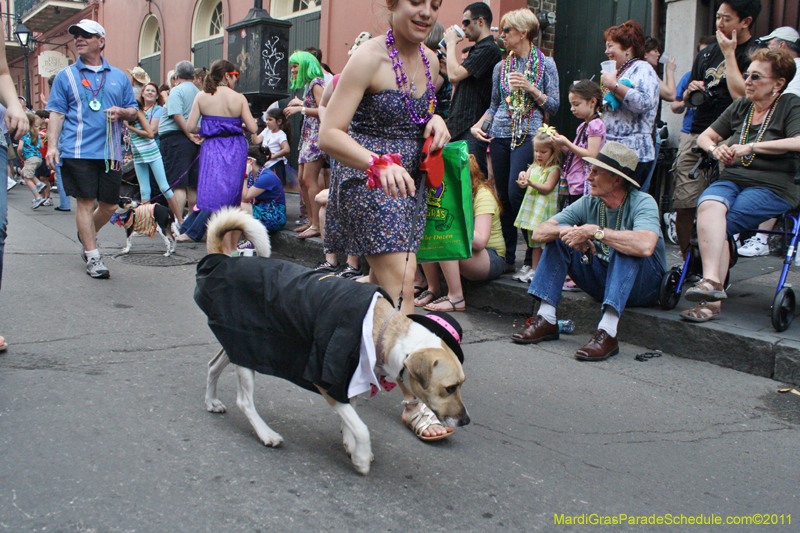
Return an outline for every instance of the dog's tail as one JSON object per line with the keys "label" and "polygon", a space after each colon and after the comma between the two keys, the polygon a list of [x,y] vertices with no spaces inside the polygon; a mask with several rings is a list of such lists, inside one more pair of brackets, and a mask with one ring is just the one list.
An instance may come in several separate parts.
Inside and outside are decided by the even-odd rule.
{"label": "dog's tail", "polygon": [[222,208],[210,218],[207,230],[207,253],[224,253],[222,242],[225,235],[230,232],[237,230],[243,232],[245,238],[251,241],[255,248],[257,254],[261,257],[269,257],[271,253],[270,239],[266,229],[262,223],[240,209],[235,207]]}

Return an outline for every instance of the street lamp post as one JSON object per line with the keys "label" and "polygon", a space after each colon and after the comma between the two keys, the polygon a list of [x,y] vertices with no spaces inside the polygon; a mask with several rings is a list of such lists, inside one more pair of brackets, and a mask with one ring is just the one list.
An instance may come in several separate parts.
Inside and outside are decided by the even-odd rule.
{"label": "street lamp post", "polygon": [[22,23],[21,19],[18,18],[18,23],[14,33],[22,48],[24,57],[25,82],[25,94],[26,104],[29,108],[32,105],[30,90],[29,59],[28,61],[29,49],[29,45],[31,41],[32,32]]}

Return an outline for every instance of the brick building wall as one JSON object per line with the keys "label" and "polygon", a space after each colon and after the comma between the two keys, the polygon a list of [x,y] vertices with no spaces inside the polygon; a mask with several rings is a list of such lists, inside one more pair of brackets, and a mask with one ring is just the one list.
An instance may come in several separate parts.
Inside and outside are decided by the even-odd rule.
{"label": "brick building wall", "polygon": [[[548,27],[544,32],[542,32],[537,46],[547,55],[552,57],[554,50],[555,33],[556,25]],[[528,7],[532,9],[534,13],[545,12],[551,12],[556,13],[557,4],[557,0],[528,0]]]}

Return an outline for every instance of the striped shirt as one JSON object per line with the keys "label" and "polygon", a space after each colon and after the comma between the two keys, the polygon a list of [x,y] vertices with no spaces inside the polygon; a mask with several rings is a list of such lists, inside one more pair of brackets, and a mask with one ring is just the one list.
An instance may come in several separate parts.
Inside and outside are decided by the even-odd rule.
{"label": "striped shirt", "polygon": [[[161,159],[160,151],[155,139],[150,139],[142,136],[130,130],[130,139],[132,147],[133,159],[135,163],[150,163]],[[137,119],[132,125],[135,129],[144,129]]]}

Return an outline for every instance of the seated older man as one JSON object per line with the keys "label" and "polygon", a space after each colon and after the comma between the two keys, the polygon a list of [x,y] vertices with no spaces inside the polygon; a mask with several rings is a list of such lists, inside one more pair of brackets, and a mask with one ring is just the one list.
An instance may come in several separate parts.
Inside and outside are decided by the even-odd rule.
{"label": "seated older man", "polygon": [[631,149],[617,142],[607,142],[596,158],[583,158],[593,166],[587,178],[591,186],[591,196],[585,196],[533,230],[533,241],[547,243],[528,292],[541,302],[537,315],[528,320],[526,329],[511,336],[515,343],[530,344],[559,338],[556,312],[567,273],[582,290],[602,302],[602,318],[592,339],[575,354],[576,359],[587,361],[601,361],[618,353],[617,325],[625,306],[652,306],[658,302],[660,285],[666,269],[665,251],[656,202],[651,196],[638,190],[639,185],[633,178],[639,159]]}

